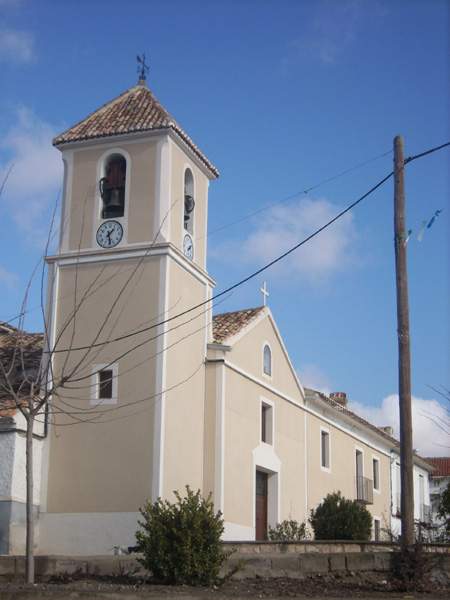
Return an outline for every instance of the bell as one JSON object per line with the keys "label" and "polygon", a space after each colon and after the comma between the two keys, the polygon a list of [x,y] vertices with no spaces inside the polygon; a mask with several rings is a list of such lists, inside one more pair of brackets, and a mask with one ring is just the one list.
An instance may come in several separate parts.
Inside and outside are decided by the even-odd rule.
{"label": "bell", "polygon": [[108,203],[108,208],[114,208],[121,207],[122,205],[121,192],[123,191],[119,188],[114,188],[110,190],[110,195]]}
{"label": "bell", "polygon": [[185,197],[185,205],[184,203],[185,209],[185,213],[189,214],[194,210],[195,204],[194,198],[190,195],[186,194]]}

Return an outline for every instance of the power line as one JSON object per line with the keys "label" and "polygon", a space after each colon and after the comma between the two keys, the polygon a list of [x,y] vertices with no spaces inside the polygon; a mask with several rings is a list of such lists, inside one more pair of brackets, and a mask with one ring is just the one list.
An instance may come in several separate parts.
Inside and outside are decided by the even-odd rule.
{"label": "power line", "polygon": [[[300,196],[306,195],[312,191],[326,184],[336,180],[347,174],[363,167],[392,153],[392,149],[366,160],[342,171],[332,176],[328,177],[309,187],[294,193],[280,200],[270,203],[231,222],[217,228],[209,232],[206,237],[208,238],[216,233],[245,221],[271,208],[288,202]],[[200,237],[196,240],[203,239],[203,237]]]}
{"label": "power line", "polygon": [[[117,337],[104,342],[99,342],[87,346],[65,349],[53,349],[46,352],[51,354],[72,351],[85,350],[115,342],[143,333],[172,321],[217,299],[246,283],[256,277],[282,260],[302,246],[307,243],[342,217],[374,192],[393,176],[394,171],[391,171],[367,191],[326,223],[311,234],[271,261],[249,275],[210,298],[158,323],[132,333]],[[406,162],[411,162],[417,159],[430,154],[447,147],[450,146],[450,142],[448,142],[429,149],[419,154],[409,157]]]}
{"label": "power line", "polygon": [[134,332],[117,337],[104,342],[99,342],[86,346],[80,346],[75,348],[61,349],[56,349],[44,351],[51,354],[72,351],[86,350],[112,343],[143,333],[167,323],[209,303],[217,299],[239,287],[257,276],[285,258],[299,248],[308,242],[352,209],[380,187],[394,175],[392,171],[376,184],[367,192],[361,196],[330,220],[311,234],[289,249],[259,269],[222,291],[208,299],[158,323]]}
{"label": "power line", "polygon": [[450,141],[445,143],[427,150],[415,155],[413,155],[405,159],[404,163],[406,164],[415,160],[431,154],[444,148],[450,146]]}

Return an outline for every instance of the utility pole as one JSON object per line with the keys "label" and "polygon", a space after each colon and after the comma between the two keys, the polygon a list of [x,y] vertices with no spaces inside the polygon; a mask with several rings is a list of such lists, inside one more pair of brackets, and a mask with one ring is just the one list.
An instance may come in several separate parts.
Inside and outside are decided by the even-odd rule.
{"label": "utility pole", "polygon": [[413,455],[412,434],[411,385],[409,316],[406,247],[404,172],[404,155],[403,140],[401,136],[395,136],[394,141],[394,216],[397,310],[397,328],[399,357],[398,361],[399,375],[400,450],[401,486],[401,542],[404,547],[413,545],[415,540],[414,527]]}

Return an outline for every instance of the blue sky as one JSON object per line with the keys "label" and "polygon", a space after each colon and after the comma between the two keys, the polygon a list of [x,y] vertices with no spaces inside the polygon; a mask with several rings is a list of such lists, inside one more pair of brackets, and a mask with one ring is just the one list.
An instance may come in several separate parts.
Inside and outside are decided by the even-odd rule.
{"label": "blue sky", "polygon": [[[218,291],[265,262],[327,220],[392,169],[391,153],[342,177],[215,233],[217,229],[271,203],[292,195],[360,163],[390,151],[394,134],[404,135],[407,156],[449,140],[449,3],[443,0],[347,1],[136,2],[0,0],[0,175],[15,163],[1,199],[2,231],[0,242],[0,320],[16,314],[29,272],[40,255],[50,212],[60,187],[59,159],[49,143],[51,136],[136,83],[135,53],[146,51],[150,64],[149,86],[220,170],[221,178],[210,186],[209,270],[216,279]],[[397,366],[392,190],[391,181],[344,220],[281,266],[238,290],[220,309],[228,310],[261,304],[259,286],[267,278],[271,307],[298,372],[307,385],[347,392],[354,406],[381,424],[396,418],[392,396],[397,390]],[[443,213],[419,243],[413,234],[408,245],[416,445],[426,453],[449,453],[424,412],[445,417],[430,386],[450,386],[449,253],[449,150],[412,163],[406,171],[407,222],[416,235],[423,220],[442,208]],[[40,329],[39,310],[29,312],[27,327]],[[35,285],[29,307],[39,303]]]}

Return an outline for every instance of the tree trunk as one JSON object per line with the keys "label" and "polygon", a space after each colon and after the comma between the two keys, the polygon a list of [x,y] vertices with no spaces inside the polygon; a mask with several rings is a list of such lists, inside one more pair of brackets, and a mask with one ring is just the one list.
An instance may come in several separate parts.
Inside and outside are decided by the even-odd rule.
{"label": "tree trunk", "polygon": [[33,435],[34,415],[29,413],[27,416],[26,453],[26,583],[34,583],[34,528],[33,505]]}

